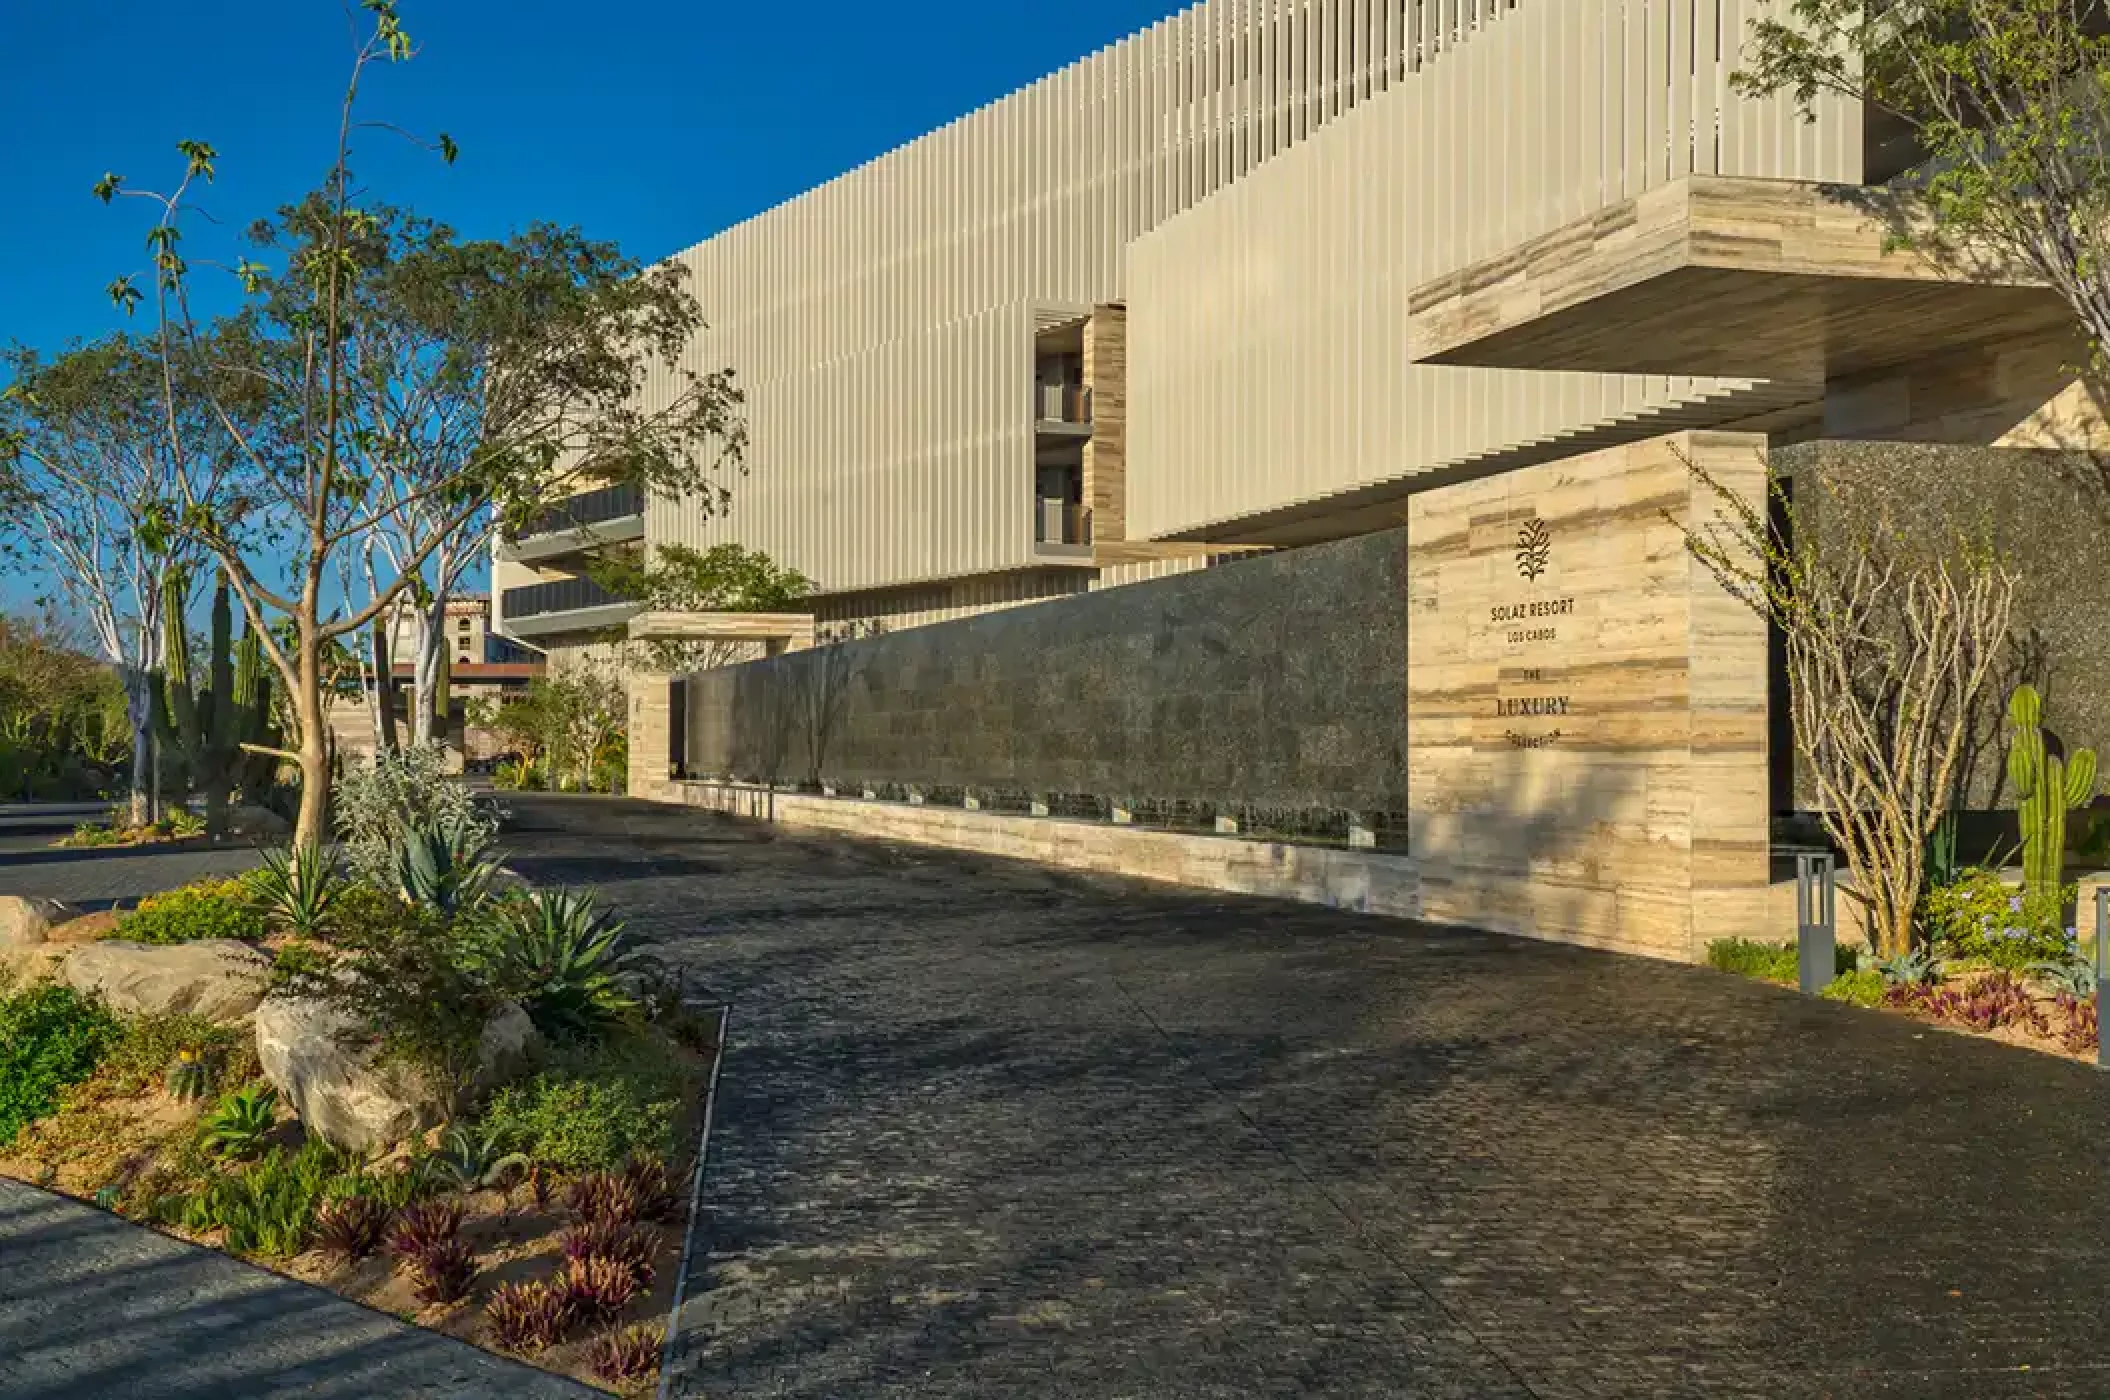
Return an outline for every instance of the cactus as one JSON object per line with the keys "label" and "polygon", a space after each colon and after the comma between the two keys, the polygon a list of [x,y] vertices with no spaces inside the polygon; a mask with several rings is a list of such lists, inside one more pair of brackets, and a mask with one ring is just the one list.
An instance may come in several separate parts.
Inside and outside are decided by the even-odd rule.
{"label": "cactus", "polygon": [[269,780],[277,761],[244,751],[242,744],[279,745],[271,720],[270,691],[258,639],[246,627],[238,650],[233,640],[231,592],[223,575],[213,594],[207,686],[193,688],[189,643],[182,614],[188,580],[174,575],[164,583],[164,669],[154,690],[156,726],[166,743],[183,754],[192,777],[205,799],[207,832],[217,838],[226,828],[230,793],[237,785],[253,790]]}
{"label": "cactus", "polygon": [[171,1097],[181,1102],[192,1102],[203,1098],[209,1085],[210,1071],[199,1051],[192,1048],[183,1048],[167,1072],[165,1080],[167,1091]]}
{"label": "cactus", "polygon": [[2094,796],[2097,761],[2093,750],[2080,748],[2064,759],[2049,750],[2041,724],[2042,700],[2034,687],[2026,684],[2016,688],[2008,707],[2012,733],[2007,763],[2007,776],[2018,792],[2025,888],[2033,895],[2059,890],[2063,877],[2068,813]]}

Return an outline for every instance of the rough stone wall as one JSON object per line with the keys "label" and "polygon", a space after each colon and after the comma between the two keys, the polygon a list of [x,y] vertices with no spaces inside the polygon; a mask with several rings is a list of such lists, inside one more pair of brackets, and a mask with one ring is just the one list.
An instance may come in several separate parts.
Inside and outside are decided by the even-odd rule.
{"label": "rough stone wall", "polygon": [[[1822,545],[1851,549],[1856,530],[1887,518],[1903,538],[1924,548],[1950,548],[1960,528],[1986,541],[2019,576],[2011,651],[1982,727],[1967,795],[1971,807],[2011,809],[2014,797],[2004,784],[2004,700],[2014,684],[2027,678],[2045,693],[2046,726],[2068,747],[2091,746],[2110,753],[2110,617],[2103,604],[2104,580],[2110,579],[2110,459],[2080,452],[1870,441],[1819,441],[1774,450],[1774,469],[1789,478],[1798,528],[1817,530]],[[1795,806],[1806,810],[1817,806],[1813,785],[1799,765],[1794,778]]]}
{"label": "rough stone wall", "polygon": [[898,784],[1372,812],[1405,811],[1406,672],[1405,531],[1397,531],[1231,562],[1196,572],[700,674],[689,682],[689,768],[693,772],[798,782],[814,777],[842,786]]}

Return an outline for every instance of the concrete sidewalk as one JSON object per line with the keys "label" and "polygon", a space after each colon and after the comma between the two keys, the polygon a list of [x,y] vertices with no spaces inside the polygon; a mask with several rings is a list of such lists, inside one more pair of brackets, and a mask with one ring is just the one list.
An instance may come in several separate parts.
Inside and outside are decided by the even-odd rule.
{"label": "concrete sidewalk", "polygon": [[10,1400],[230,1400],[235,1397],[298,1396],[308,1399],[544,1400],[601,1393],[391,1318],[318,1289],[151,1231],[79,1203],[0,1178],[0,1395]]}

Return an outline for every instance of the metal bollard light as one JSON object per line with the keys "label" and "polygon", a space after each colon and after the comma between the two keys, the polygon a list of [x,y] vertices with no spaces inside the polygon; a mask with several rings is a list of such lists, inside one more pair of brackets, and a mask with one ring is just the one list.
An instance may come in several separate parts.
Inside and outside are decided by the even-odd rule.
{"label": "metal bollard light", "polygon": [[1830,852],[1807,852],[1797,854],[1798,936],[1797,944],[1799,988],[1806,995],[1817,995],[1836,975],[1835,887],[1833,858]]}
{"label": "metal bollard light", "polygon": [[2106,1005],[2110,1005],[2110,884],[2096,889],[2096,925],[2095,942],[2096,1002],[2098,1018],[2098,1048],[2096,1062],[2099,1068],[2110,1068],[2110,1047],[2106,1047],[2101,1027],[2101,1014]]}

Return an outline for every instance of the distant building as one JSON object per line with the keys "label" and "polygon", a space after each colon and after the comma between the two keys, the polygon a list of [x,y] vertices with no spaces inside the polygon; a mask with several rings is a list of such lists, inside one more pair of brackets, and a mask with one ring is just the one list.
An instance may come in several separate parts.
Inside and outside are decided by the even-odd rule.
{"label": "distant building", "polygon": [[[501,748],[493,734],[467,724],[468,707],[479,698],[496,695],[502,702],[525,695],[530,684],[545,672],[542,654],[489,630],[490,599],[484,594],[451,599],[444,610],[447,645],[449,712],[442,739],[472,763],[496,756]],[[417,624],[415,607],[405,604],[392,613],[389,630],[391,671],[396,685],[393,716],[399,737],[407,737],[415,667]],[[341,753],[368,754],[374,749],[373,723],[365,696],[340,698],[332,707],[331,724]]]}

